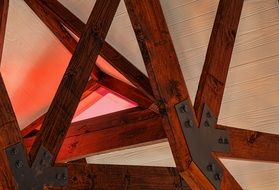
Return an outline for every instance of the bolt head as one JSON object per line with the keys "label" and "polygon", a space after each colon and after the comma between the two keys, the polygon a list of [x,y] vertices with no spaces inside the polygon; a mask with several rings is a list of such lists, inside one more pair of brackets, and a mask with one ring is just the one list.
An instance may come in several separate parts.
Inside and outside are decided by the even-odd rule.
{"label": "bolt head", "polygon": [[188,109],[186,105],[182,105],[180,108],[180,112],[183,113],[189,112],[188,111]]}
{"label": "bolt head", "polygon": [[65,173],[57,173],[56,175],[56,179],[59,180],[67,180],[67,177]]}
{"label": "bolt head", "polygon": [[18,153],[18,149],[16,148],[12,148],[10,152],[11,155],[16,155]]}
{"label": "bolt head", "polygon": [[204,123],[205,128],[206,127],[209,127],[210,125],[208,121],[206,120]]}
{"label": "bolt head", "polygon": [[215,173],[214,178],[216,181],[220,181],[221,179],[221,177],[219,173]]}
{"label": "bolt head", "polygon": [[18,168],[22,168],[23,166],[23,161],[21,160],[17,160],[16,163],[16,167]]}
{"label": "bolt head", "polygon": [[223,144],[224,142],[222,137],[221,136],[218,140],[219,145],[220,144]]}
{"label": "bolt head", "polygon": [[185,123],[185,127],[188,128],[194,127],[193,126],[193,122],[191,120],[187,120]]}
{"label": "bolt head", "polygon": [[207,166],[207,170],[211,172],[213,171],[213,166],[214,165],[210,164],[208,165]]}

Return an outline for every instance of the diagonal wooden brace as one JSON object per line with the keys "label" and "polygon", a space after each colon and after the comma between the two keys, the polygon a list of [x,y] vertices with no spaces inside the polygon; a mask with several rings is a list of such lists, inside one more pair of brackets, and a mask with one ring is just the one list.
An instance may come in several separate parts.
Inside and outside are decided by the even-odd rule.
{"label": "diagonal wooden brace", "polygon": [[221,180],[223,173],[223,169],[213,157],[211,153],[215,151],[222,152],[229,152],[230,149],[229,144],[228,136],[225,130],[215,128],[217,120],[207,105],[204,105],[202,116],[200,124],[200,127],[196,126],[195,117],[194,113],[192,112],[190,100],[189,99],[179,103],[175,106],[183,131],[188,146],[190,151],[191,156],[193,160],[204,174],[209,179],[216,189],[221,189]]}

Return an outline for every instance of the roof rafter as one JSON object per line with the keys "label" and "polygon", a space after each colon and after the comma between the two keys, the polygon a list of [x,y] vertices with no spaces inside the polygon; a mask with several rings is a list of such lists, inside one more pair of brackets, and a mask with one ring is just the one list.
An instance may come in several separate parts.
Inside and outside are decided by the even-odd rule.
{"label": "roof rafter", "polygon": [[[203,109],[205,104],[209,107],[215,117],[218,118],[219,113],[225,88],[226,79],[227,77],[237,31],[243,6],[244,0],[234,0],[229,2],[225,0],[220,0],[217,11],[206,55],[206,57],[199,83],[197,94],[195,100],[194,108],[196,115],[197,120],[199,123],[202,117]],[[234,183],[234,189],[239,188],[237,183],[223,165],[224,171],[224,176],[222,180],[221,187],[223,190],[229,187],[232,188],[232,183]],[[230,183],[225,182],[229,181]]]}
{"label": "roof rafter", "polygon": [[42,127],[31,149],[30,154],[31,161],[33,161],[38,151],[41,146],[45,147],[53,156],[54,161],[64,140],[74,114],[91,73],[94,65],[101,49],[115,13],[119,4],[119,0],[109,0],[107,1],[97,0],[87,23],[86,28],[80,39],[76,49],[73,55],[68,67],[60,84],[57,92],[44,119]]}

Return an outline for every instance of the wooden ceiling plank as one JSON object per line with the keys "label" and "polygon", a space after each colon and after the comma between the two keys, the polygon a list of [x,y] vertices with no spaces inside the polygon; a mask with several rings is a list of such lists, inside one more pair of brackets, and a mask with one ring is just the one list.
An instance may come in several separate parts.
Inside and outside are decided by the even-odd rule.
{"label": "wooden ceiling plank", "polygon": [[60,84],[57,92],[44,119],[42,127],[31,149],[30,154],[31,161],[33,161],[38,151],[41,146],[45,147],[53,156],[54,160],[55,160],[64,140],[74,114],[87,83],[98,55],[101,49],[110,26],[119,4],[119,0],[106,0],[108,1],[97,0],[87,23],[86,28],[80,39],[76,49]]}
{"label": "wooden ceiling plank", "polygon": [[121,81],[111,76],[104,73],[103,74],[98,82],[100,85],[107,89],[116,93],[133,101],[137,103],[140,107],[145,108],[152,108],[154,107],[153,104],[155,103],[146,96],[141,91],[136,88],[132,87],[132,86]]}
{"label": "wooden ceiling plank", "polygon": [[[138,69],[121,54],[108,43],[104,41],[104,44],[100,54],[105,60],[109,63],[119,72],[135,86],[140,90],[149,98],[154,101],[154,98],[150,84],[148,78]],[[41,0],[42,5],[49,13],[49,14],[53,16],[78,37],[80,37],[85,27],[85,25],[82,21],[66,8],[57,0]],[[29,1],[37,2],[40,0],[30,0]]]}
{"label": "wooden ceiling plank", "polygon": [[[123,147],[132,146],[142,143],[159,140],[166,138],[164,131],[162,128],[162,121],[160,116],[149,109],[143,110],[137,107],[113,113],[73,123],[68,132],[65,140],[62,146],[56,161],[59,162],[69,160],[74,160],[78,158],[84,158],[90,155],[105,151],[112,149],[118,149]],[[34,141],[34,136],[29,138],[25,138],[25,144],[28,150],[30,149]]]}
{"label": "wooden ceiling plank", "polygon": [[[25,137],[32,136],[33,133],[35,133],[39,132],[40,129],[42,124],[45,117],[45,114],[44,114],[41,116],[26,127],[21,131],[22,136]],[[80,100],[81,101],[85,99],[86,98],[100,87],[100,86],[94,79],[90,79],[88,82],[86,87],[84,91]]]}
{"label": "wooden ceiling plank", "polygon": [[[8,189],[15,190],[17,185],[15,181],[6,156],[5,149],[12,145],[23,142],[23,141],[15,114],[7,91],[1,73],[0,75],[0,114],[1,112],[0,119],[0,174],[1,172],[0,179],[0,189]],[[1,63],[4,41],[8,11],[9,4],[9,0],[1,0],[0,3],[0,59],[0,63]]]}
{"label": "wooden ceiling plank", "polygon": [[[163,117],[163,125],[170,144],[176,165],[178,170],[182,176],[193,189],[215,189],[209,181],[196,166],[192,161],[188,147],[175,109],[175,105],[186,99],[189,99],[189,95],[184,80],[176,54],[160,4],[159,0],[150,1],[146,0],[139,1],[131,0],[125,0],[125,2],[132,25],[136,35],[149,77],[155,98],[158,102],[160,112]],[[193,109],[191,105],[190,109]]]}
{"label": "wooden ceiling plank", "polygon": [[215,153],[219,157],[232,158],[249,160],[260,161],[279,162],[279,156],[278,152],[279,148],[279,135],[266,133],[261,132],[230,127],[224,126],[219,125],[218,127],[226,129],[229,135],[230,151],[229,153]]}
{"label": "wooden ceiling plank", "polygon": [[69,171],[69,180],[70,182],[68,187],[60,188],[49,188],[49,190],[81,190],[85,189],[108,190],[130,189],[137,190],[143,190],[141,189],[150,190],[190,190],[189,186],[184,182],[175,168],[167,167],[136,166],[112,165],[79,164],[71,163],[69,164],[64,164],[64,166],[67,166]]}
{"label": "wooden ceiling plank", "polygon": [[[220,0],[219,3],[215,20],[210,39],[202,72],[195,101],[194,108],[198,122],[200,122],[203,112],[203,108],[205,104],[210,108],[214,115],[214,116],[218,118],[222,101],[226,80],[228,73],[237,31],[239,23],[244,0],[234,0],[232,1]],[[228,187],[236,189],[240,189],[240,187],[232,176],[224,166],[224,173],[221,184],[221,189],[227,189]]]}
{"label": "wooden ceiling plank", "polygon": [[207,104],[216,117],[218,117],[222,101],[225,85],[230,63],[238,27],[244,0],[231,0],[233,1],[220,0],[215,20],[210,39],[202,72],[195,101],[194,107],[196,114],[197,120],[200,121],[202,115],[203,109],[204,104]]}

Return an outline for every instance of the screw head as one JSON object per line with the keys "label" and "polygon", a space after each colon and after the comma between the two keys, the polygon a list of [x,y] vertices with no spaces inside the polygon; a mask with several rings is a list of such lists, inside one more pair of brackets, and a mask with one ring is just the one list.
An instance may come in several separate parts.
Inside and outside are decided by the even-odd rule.
{"label": "screw head", "polygon": [[193,122],[191,120],[187,120],[185,123],[185,127],[188,128],[194,127],[193,126]]}
{"label": "screw head", "polygon": [[12,148],[10,152],[11,155],[16,155],[18,153],[18,149],[16,148]]}
{"label": "screw head", "polygon": [[224,144],[223,138],[221,136],[218,140],[219,145],[220,144]]}
{"label": "screw head", "polygon": [[219,173],[215,173],[214,178],[216,181],[220,181],[221,179],[221,177]]}
{"label": "screw head", "polygon": [[56,179],[59,180],[67,180],[67,177],[65,173],[57,173],[56,175]]}
{"label": "screw head", "polygon": [[23,161],[21,160],[17,160],[16,163],[16,167],[18,168],[22,168],[23,166]]}
{"label": "screw head", "polygon": [[213,171],[213,165],[212,164],[208,164],[207,166],[207,170],[211,172]]}
{"label": "screw head", "polygon": [[208,121],[206,120],[204,123],[205,128],[206,127],[209,127],[210,125]]}

